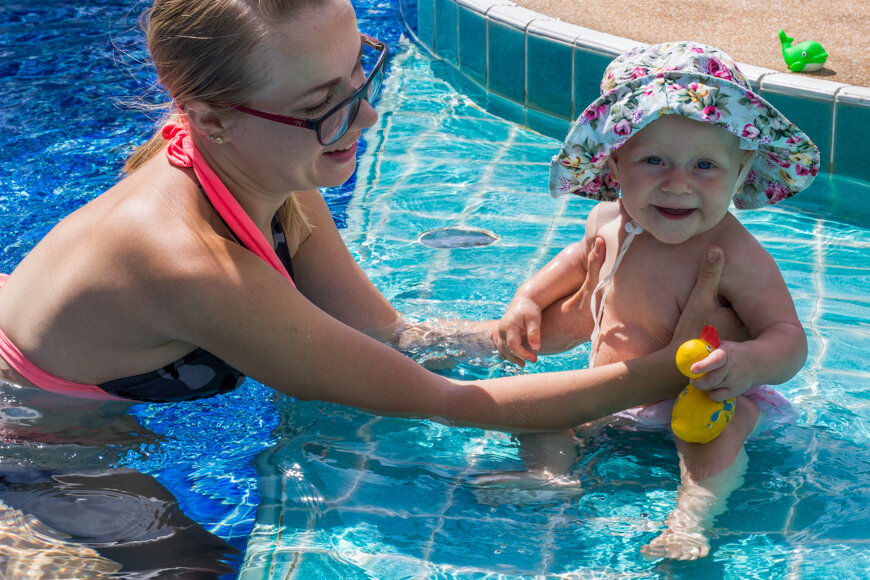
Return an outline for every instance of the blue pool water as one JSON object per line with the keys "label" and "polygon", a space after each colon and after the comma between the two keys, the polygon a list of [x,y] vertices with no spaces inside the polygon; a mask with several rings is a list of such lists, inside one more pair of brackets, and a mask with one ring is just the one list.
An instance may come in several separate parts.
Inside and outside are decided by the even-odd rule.
{"label": "blue pool water", "polygon": [[[475,475],[521,468],[517,445],[508,434],[447,427],[435,422],[379,417],[336,405],[295,402],[249,380],[234,393],[195,403],[135,406],[114,445],[58,445],[50,452],[13,441],[2,441],[2,463],[37,464],[76,461],[133,468],[152,475],[177,496],[184,513],[246,553],[232,560],[242,578],[481,578],[573,575],[594,578],[855,578],[870,568],[870,464],[866,451],[870,433],[870,372],[864,355],[870,350],[870,186],[821,176],[810,191],[772,209],[738,214],[779,263],[808,333],[811,353],[802,372],[781,388],[802,412],[794,424],[771,426],[747,446],[751,461],[744,486],[732,496],[729,513],[717,520],[711,557],[695,563],[648,562],[637,553],[672,507],[679,478],[673,444],[660,434],[590,429],[574,469],[583,487],[566,491],[482,488],[474,483]],[[546,193],[546,166],[559,143],[493,117],[453,89],[450,70],[431,60],[403,35],[396,4],[359,1],[362,29],[390,42],[396,51],[379,109],[382,119],[369,131],[354,182],[326,194],[350,250],[385,296],[410,317],[499,317],[518,284],[581,233],[591,203],[575,199],[552,200]],[[78,7],[59,2],[7,2],[0,23],[0,270],[9,272],[57,220],[110,186],[132,144],[151,132],[146,116],[124,105],[146,91],[148,103],[163,100],[146,66],[136,19],[144,4],[105,0]],[[458,249],[433,248],[417,242],[421,233],[442,228],[474,228],[499,237],[492,245]],[[472,360],[442,372],[455,377],[485,377],[521,371],[493,360]],[[588,355],[582,347],[535,365],[528,373],[584,366]],[[449,350],[410,353],[425,363],[457,354]]]}

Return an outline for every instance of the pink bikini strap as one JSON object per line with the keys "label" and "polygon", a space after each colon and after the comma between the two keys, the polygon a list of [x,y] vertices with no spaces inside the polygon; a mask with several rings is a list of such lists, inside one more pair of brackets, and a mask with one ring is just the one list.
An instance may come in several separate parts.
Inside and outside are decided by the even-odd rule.
{"label": "pink bikini strap", "polygon": [[[44,371],[29,361],[0,328],[0,354],[7,363],[23,377],[41,389],[58,394],[85,399],[130,401],[128,399],[121,398],[104,391],[97,386],[69,381],[56,376]],[[0,274],[0,286],[1,288],[9,276],[5,274]]]}
{"label": "pink bikini strap", "polygon": [[172,164],[179,167],[192,167],[199,182],[206,195],[219,214],[245,247],[267,262],[295,287],[295,284],[274,250],[237,201],[202,157],[191,139],[187,129],[181,122],[173,121],[164,126],[162,133],[164,138],[169,141],[166,151],[166,155]]}

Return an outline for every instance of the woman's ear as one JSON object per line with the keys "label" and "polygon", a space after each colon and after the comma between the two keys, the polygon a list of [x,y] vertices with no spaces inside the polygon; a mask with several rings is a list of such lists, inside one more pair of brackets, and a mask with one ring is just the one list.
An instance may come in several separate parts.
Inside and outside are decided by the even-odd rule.
{"label": "woman's ear", "polygon": [[221,143],[228,141],[228,134],[229,124],[224,110],[215,107],[200,101],[194,101],[184,104],[184,111],[187,116],[191,130],[205,137],[212,142]]}

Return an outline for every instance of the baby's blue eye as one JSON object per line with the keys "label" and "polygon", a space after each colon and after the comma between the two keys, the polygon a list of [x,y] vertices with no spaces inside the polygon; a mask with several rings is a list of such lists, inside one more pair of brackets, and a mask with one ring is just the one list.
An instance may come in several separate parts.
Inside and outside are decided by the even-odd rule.
{"label": "baby's blue eye", "polygon": [[663,163],[660,157],[652,156],[645,159],[646,163],[652,165],[662,165]]}
{"label": "baby's blue eye", "polygon": [[715,166],[712,162],[708,161],[704,160],[706,161],[701,161],[698,163],[698,167],[702,169],[711,169]]}

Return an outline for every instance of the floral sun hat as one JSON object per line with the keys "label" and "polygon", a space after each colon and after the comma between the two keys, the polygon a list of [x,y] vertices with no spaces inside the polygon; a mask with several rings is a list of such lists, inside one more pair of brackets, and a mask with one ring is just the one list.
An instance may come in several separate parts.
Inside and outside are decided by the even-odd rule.
{"label": "floral sun hat", "polygon": [[819,151],[809,138],[770,104],[754,93],[733,60],[720,49],[692,42],[678,42],[636,48],[617,58],[607,67],[601,85],[601,95],[575,121],[561,150],[550,165],[550,192],[555,196],[571,193],[602,201],[613,201],[619,198],[618,186],[610,176],[609,156],[639,130],[663,114],[677,114],[723,128],[739,138],[741,149],[757,151],[743,186],[733,197],[736,208],[749,209],[774,204],[799,192],[811,183],[819,169]]}

